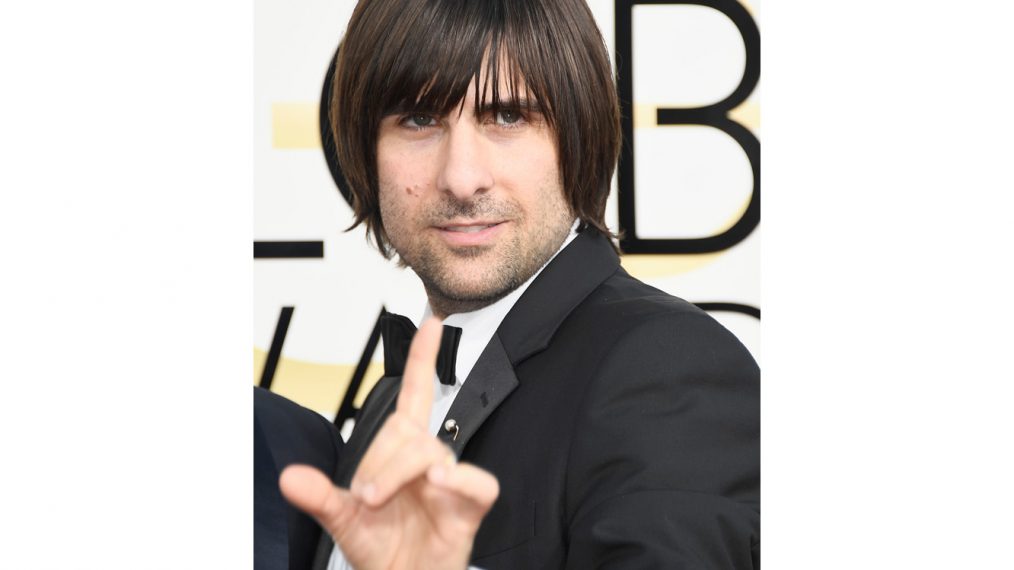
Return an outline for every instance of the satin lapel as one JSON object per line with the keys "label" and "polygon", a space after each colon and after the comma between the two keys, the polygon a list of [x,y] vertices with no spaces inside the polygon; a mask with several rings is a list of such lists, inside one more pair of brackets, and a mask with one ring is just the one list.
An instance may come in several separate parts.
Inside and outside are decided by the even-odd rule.
{"label": "satin lapel", "polygon": [[619,259],[607,238],[591,230],[585,230],[554,258],[531,284],[507,315],[496,332],[511,362],[515,367],[529,357],[547,347],[559,326],[574,309],[605,280],[619,269]]}
{"label": "satin lapel", "polygon": [[438,437],[453,449],[456,455],[460,456],[465,445],[490,414],[497,408],[519,384],[510,361],[498,336],[495,334],[483,352],[456,396],[445,418],[445,426],[447,421],[453,419],[458,429],[454,432],[443,428],[439,430]]}
{"label": "satin lapel", "polygon": [[[355,427],[348,441],[343,447],[335,473],[334,481],[339,486],[347,488],[358,465],[374,437],[386,418],[394,411],[401,382],[401,377],[385,377],[378,381],[361,410],[377,410],[377,412],[357,417]],[[326,570],[335,544],[327,532],[323,532],[317,548],[312,567],[313,570]]]}
{"label": "satin lapel", "polygon": [[355,427],[348,441],[344,447],[336,471],[335,481],[337,485],[347,488],[358,465],[377,432],[382,426],[387,417],[394,411],[401,382],[401,376],[396,377],[383,377],[371,393],[368,401],[363,404],[362,410],[369,410],[374,412],[357,417]]}

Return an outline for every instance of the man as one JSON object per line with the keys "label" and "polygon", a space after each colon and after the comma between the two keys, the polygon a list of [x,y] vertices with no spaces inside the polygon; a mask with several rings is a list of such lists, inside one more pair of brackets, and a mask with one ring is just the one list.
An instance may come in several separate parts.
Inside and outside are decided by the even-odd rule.
{"label": "man", "polygon": [[[462,567],[462,542],[471,547],[465,559],[482,568],[749,568],[759,560],[759,374],[755,362],[735,337],[696,307],[633,279],[622,270],[604,220],[605,205],[620,146],[618,106],[607,53],[589,10],[582,0],[360,0],[340,48],[330,109],[340,163],[354,196],[356,223],[364,223],[383,254],[394,255],[420,277],[430,303],[426,311],[461,329],[459,347],[441,349],[454,366],[434,382],[434,406],[403,406],[398,391],[403,382],[393,333],[411,327],[395,316],[386,321],[385,374],[365,403],[337,468],[336,484],[352,490],[295,499],[322,521],[356,565],[363,559],[364,532],[352,538],[371,509],[397,497],[406,512],[436,491],[446,459],[420,433],[424,424],[463,461],[471,481],[446,490],[456,506],[435,514],[433,536],[454,527],[452,566]],[[376,540],[397,551],[408,524],[387,510],[385,522],[403,533]],[[341,567],[343,554],[326,540],[315,567]],[[282,483],[288,497],[312,481],[303,473]],[[411,362],[404,367],[405,379],[427,374]],[[427,339],[426,359],[436,359],[436,341]],[[499,481],[499,498],[487,479],[486,470]]]}

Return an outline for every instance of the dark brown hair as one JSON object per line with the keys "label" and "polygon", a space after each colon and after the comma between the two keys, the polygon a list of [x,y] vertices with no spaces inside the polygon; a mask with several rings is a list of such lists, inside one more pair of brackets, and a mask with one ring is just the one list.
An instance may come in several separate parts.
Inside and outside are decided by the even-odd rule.
{"label": "dark brown hair", "polygon": [[[488,92],[491,112],[516,106],[520,98],[516,88],[522,78],[530,105],[537,105],[555,134],[565,197],[582,224],[610,236],[604,220],[605,206],[620,147],[619,107],[605,44],[584,0],[359,0],[338,52],[330,110],[339,163],[352,192],[356,226],[364,221],[382,253],[391,256],[379,211],[376,147],[380,119],[392,113],[422,111],[442,116],[461,104],[474,77],[476,109]],[[479,85],[480,69],[487,67],[484,85]],[[508,93],[500,93],[501,74]]]}

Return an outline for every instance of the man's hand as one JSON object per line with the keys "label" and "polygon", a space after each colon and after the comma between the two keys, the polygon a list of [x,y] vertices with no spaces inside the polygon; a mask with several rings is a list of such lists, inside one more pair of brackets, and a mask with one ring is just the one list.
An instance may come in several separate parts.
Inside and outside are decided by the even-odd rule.
{"label": "man's hand", "polygon": [[467,567],[473,539],[481,521],[499,494],[498,482],[490,473],[468,464],[456,464],[453,452],[427,432],[433,396],[433,381],[442,325],[437,319],[431,319],[422,325],[411,344],[395,412],[386,421],[374,439],[359,465],[348,490],[335,487],[323,473],[311,467],[299,465],[287,467],[280,476],[280,490],[292,504],[310,514],[330,533],[350,563],[358,570],[416,568],[461,570]]}

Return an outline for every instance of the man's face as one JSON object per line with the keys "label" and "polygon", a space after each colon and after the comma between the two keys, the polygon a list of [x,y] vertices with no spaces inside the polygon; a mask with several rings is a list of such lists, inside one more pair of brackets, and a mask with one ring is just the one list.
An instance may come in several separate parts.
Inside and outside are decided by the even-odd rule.
{"label": "man's face", "polygon": [[390,115],[383,119],[378,132],[377,153],[381,216],[388,239],[403,261],[420,276],[434,311],[439,316],[478,309],[504,296],[527,280],[555,253],[568,234],[574,218],[564,197],[554,132],[543,122],[541,114],[521,111],[476,112],[470,87],[460,114],[457,108],[441,118],[424,114]]}

